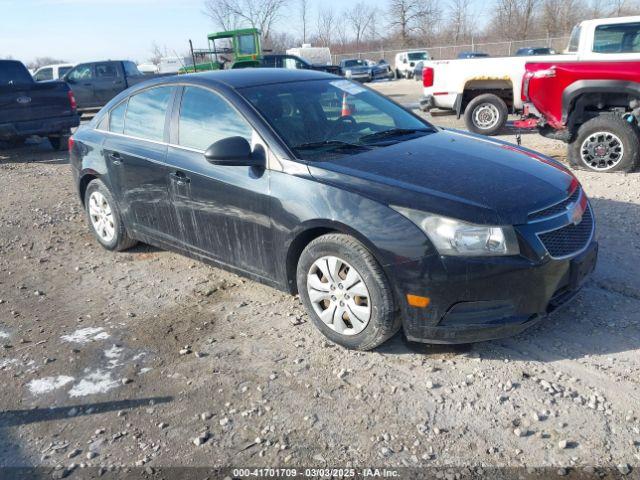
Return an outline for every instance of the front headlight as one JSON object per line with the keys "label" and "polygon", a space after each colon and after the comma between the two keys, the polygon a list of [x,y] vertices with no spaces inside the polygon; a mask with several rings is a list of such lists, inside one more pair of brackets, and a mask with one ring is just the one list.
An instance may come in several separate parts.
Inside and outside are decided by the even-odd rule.
{"label": "front headlight", "polygon": [[346,78],[350,78],[352,75],[352,71],[350,70],[346,70],[345,72],[345,76]]}
{"label": "front headlight", "polygon": [[454,219],[402,207],[392,206],[392,208],[416,224],[428,237],[441,255],[464,256],[506,256],[519,254],[519,246],[514,229],[510,226],[490,226],[473,224]]}

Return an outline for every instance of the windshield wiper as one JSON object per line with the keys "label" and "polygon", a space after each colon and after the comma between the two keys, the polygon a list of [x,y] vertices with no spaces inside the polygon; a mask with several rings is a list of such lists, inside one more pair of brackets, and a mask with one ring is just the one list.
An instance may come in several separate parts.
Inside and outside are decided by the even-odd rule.
{"label": "windshield wiper", "polygon": [[417,133],[423,133],[432,132],[432,130],[427,128],[406,129],[402,128],[394,128],[387,130],[377,132],[360,137],[359,141],[366,141],[377,140]]}
{"label": "windshield wiper", "polygon": [[329,148],[333,150],[370,150],[372,147],[368,146],[356,144],[335,140],[325,140],[325,141],[305,143],[293,147],[294,150],[313,150],[325,148]]}

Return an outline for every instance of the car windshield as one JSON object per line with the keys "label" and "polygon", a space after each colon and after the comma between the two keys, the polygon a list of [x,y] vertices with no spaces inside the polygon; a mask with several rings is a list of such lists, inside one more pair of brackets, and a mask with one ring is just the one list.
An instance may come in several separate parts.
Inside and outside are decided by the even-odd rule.
{"label": "car windshield", "polygon": [[408,54],[408,59],[412,61],[421,60],[427,60],[428,56],[426,52],[412,52]]}
{"label": "car windshield", "polygon": [[242,88],[241,93],[261,114],[298,158],[309,160],[328,160],[355,154],[371,149],[380,148],[436,132],[435,128],[384,97],[351,81],[327,79]]}
{"label": "car windshield", "polygon": [[349,67],[366,66],[366,62],[365,62],[362,60],[348,60],[344,61],[344,67]]}

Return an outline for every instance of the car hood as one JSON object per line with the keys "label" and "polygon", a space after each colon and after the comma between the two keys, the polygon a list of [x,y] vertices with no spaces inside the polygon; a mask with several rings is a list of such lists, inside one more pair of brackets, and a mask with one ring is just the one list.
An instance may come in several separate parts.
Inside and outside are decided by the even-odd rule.
{"label": "car hood", "polygon": [[564,200],[577,181],[570,171],[554,160],[508,143],[458,131],[438,130],[437,132],[404,142],[354,155],[309,164],[310,173],[318,180],[353,191],[383,203],[426,211],[475,223],[501,225],[516,225],[526,223],[528,214]]}

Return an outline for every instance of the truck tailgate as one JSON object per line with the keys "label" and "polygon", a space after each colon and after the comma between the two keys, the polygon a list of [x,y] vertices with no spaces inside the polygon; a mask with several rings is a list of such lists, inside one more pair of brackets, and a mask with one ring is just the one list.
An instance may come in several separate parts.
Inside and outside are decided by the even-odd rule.
{"label": "truck tailgate", "polygon": [[49,82],[35,83],[28,85],[12,85],[0,86],[0,124],[26,121],[65,116],[73,114],[68,93],[68,86],[63,82]]}

